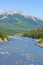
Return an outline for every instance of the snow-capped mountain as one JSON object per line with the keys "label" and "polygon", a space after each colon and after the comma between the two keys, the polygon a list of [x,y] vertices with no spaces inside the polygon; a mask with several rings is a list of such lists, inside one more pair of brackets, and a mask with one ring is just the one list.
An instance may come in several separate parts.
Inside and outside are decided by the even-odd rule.
{"label": "snow-capped mountain", "polygon": [[[22,11],[14,10],[8,10],[10,11],[0,9],[0,16],[2,14],[11,15],[16,14],[20,14],[26,17],[31,18],[34,20],[35,20],[35,17],[28,15]],[[39,20],[43,20],[43,19],[37,18]]]}
{"label": "snow-capped mountain", "polygon": [[14,10],[10,10],[10,11],[0,9],[0,29],[3,29],[5,31],[9,31],[9,32],[13,31],[17,30],[15,31],[20,30],[24,30],[22,31],[26,30],[25,31],[38,28],[43,28],[43,19],[42,19],[28,15],[25,13],[21,11]]}

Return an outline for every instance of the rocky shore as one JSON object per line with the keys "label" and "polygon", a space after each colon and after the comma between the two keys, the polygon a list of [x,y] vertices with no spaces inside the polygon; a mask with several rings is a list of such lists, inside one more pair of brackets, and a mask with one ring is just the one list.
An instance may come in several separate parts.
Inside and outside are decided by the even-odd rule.
{"label": "rocky shore", "polygon": [[[37,39],[36,42],[37,42],[36,45],[42,47],[43,47],[43,41],[42,43],[41,39]],[[39,44],[39,42],[40,42],[40,43]]]}
{"label": "rocky shore", "polygon": [[40,44],[36,43],[37,46],[42,47],[43,47],[43,43]]}

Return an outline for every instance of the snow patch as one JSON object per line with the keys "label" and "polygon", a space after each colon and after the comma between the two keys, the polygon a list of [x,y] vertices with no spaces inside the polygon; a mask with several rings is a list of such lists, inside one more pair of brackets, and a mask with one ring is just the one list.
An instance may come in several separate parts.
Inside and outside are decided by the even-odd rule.
{"label": "snow patch", "polygon": [[0,20],[6,19],[7,17],[8,16],[3,16],[5,17],[0,18]]}

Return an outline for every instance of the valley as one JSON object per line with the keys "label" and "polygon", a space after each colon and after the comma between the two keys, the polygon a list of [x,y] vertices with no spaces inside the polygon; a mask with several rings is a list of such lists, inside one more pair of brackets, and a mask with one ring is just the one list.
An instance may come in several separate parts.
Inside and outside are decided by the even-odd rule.
{"label": "valley", "polygon": [[[43,20],[39,18],[28,15],[25,13],[21,11],[14,10],[10,11],[6,11],[2,10],[2,13],[0,10],[0,30],[4,31],[8,36],[16,36],[14,35],[18,36],[22,36],[31,38],[40,39],[38,38],[43,38]],[[40,41],[39,42],[40,44]]]}

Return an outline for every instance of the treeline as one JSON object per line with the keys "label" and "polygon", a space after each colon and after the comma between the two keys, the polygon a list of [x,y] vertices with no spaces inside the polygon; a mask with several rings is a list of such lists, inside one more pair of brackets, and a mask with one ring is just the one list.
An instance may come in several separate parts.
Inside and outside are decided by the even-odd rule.
{"label": "treeline", "polygon": [[43,28],[41,29],[42,28],[38,29],[37,29],[26,32],[24,32],[22,36],[31,38],[40,39],[38,38],[43,38]]}

